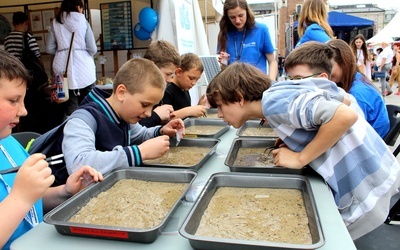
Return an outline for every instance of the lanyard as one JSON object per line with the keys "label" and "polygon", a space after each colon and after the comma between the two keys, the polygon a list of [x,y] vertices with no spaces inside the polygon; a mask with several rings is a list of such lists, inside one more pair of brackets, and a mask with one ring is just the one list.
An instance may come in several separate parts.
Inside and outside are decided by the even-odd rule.
{"label": "lanyard", "polygon": [[236,61],[240,61],[242,53],[244,42],[246,34],[246,28],[245,26],[243,33],[241,42],[240,47],[238,52],[238,49],[236,35],[236,31],[234,37],[234,41],[235,51]]}
{"label": "lanyard", "polygon": [[[28,214],[23,218],[33,227],[34,227],[39,224],[39,221],[36,210],[34,206],[31,206],[33,207],[29,210],[29,214]],[[0,145],[0,149],[7,159],[12,166],[13,167],[17,167],[17,165],[10,155],[1,143]],[[12,192],[11,191],[11,188],[5,181],[2,176],[3,175],[0,175],[0,179],[4,184],[6,188],[8,193]],[[30,218],[29,216],[30,214]]]}

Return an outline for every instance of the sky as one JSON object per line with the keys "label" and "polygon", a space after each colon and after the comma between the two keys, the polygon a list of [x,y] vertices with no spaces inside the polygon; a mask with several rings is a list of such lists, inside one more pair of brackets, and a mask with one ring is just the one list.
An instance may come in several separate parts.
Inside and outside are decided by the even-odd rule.
{"label": "sky", "polygon": [[395,9],[400,10],[400,1],[398,0],[329,0],[330,5],[342,5],[361,4],[366,4],[370,3],[379,5],[377,6],[384,9]]}
{"label": "sky", "polygon": [[[378,4],[378,7],[385,9],[396,9],[400,11],[400,1],[398,0],[328,0],[331,5],[343,5],[362,4],[367,4],[369,3],[374,4]],[[257,3],[274,2],[274,0],[268,0],[270,1],[262,0],[247,0],[248,3]]]}

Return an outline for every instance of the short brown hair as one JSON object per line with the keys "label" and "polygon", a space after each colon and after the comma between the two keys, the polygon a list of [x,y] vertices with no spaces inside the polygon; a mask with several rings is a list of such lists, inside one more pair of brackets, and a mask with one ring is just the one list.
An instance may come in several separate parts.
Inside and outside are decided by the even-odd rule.
{"label": "short brown hair", "polygon": [[28,71],[21,62],[21,61],[14,56],[4,50],[0,50],[0,79],[6,79],[10,81],[14,80],[15,79],[20,79],[22,80],[22,84],[29,85],[27,84],[31,82],[31,77]]}
{"label": "short brown hair", "polygon": [[134,58],[136,59],[131,59],[123,64],[117,73],[114,79],[113,84],[113,92],[115,92],[117,88],[121,84],[125,86],[130,94],[142,93],[145,87],[150,85],[154,87],[159,88],[164,91],[165,89],[165,81],[163,76],[160,70],[154,63],[147,59],[141,58]]}
{"label": "short brown hair", "polygon": [[199,72],[203,72],[204,71],[204,67],[201,59],[196,54],[192,53],[186,53],[181,56],[181,63],[180,67],[182,70],[183,71],[188,71],[194,68],[195,69],[201,71]]}
{"label": "short brown hair", "polygon": [[219,100],[226,104],[236,102],[240,100],[241,96],[247,101],[257,101],[262,99],[263,92],[271,86],[271,81],[269,77],[256,67],[246,63],[237,62],[230,65],[223,71],[217,74],[210,83],[207,88],[206,94],[209,102],[212,107],[216,107],[216,101]]}
{"label": "short brown hair", "polygon": [[158,40],[156,41],[152,41],[150,44],[143,57],[146,59],[153,61],[156,65],[156,66],[160,68],[163,67],[168,66],[171,64],[175,65],[177,67],[181,66],[180,65],[180,57],[179,53],[173,44],[167,41],[163,40]]}
{"label": "short brown hair", "polygon": [[308,42],[303,44],[299,47],[290,52],[285,61],[285,72],[292,68],[299,65],[307,65],[311,70],[314,74],[321,73],[327,73],[330,78],[333,65],[334,52],[332,49],[332,47],[327,44],[322,43],[313,41]]}

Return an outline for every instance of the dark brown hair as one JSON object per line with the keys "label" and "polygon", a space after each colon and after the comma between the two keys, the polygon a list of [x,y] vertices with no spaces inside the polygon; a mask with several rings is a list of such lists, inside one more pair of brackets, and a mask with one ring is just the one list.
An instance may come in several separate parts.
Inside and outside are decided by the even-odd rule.
{"label": "dark brown hair", "polygon": [[343,88],[347,92],[349,92],[354,80],[357,71],[363,75],[362,81],[368,84],[372,83],[366,78],[362,72],[359,72],[357,65],[355,56],[352,52],[351,47],[344,41],[340,39],[332,39],[326,43],[333,48],[334,54],[334,60],[341,69],[342,71],[342,76],[340,82],[336,83],[339,87]]}
{"label": "dark brown hair", "polygon": [[362,44],[361,48],[364,58],[363,64],[364,63],[365,65],[368,60],[369,62],[369,56],[368,49],[366,43],[365,37],[361,34],[359,34],[351,41],[350,46],[355,57],[356,63],[358,59],[357,56],[357,47],[355,43],[355,41],[359,39],[362,40],[363,44]]}
{"label": "dark brown hair", "polygon": [[218,36],[218,40],[219,50],[222,51],[226,51],[227,41],[227,32],[235,30],[236,28],[232,23],[229,18],[228,13],[229,10],[234,9],[239,6],[242,9],[246,10],[246,17],[247,17],[245,25],[246,29],[251,29],[255,26],[255,22],[256,23],[254,14],[248,4],[246,0],[226,0],[224,3],[223,11],[223,15],[219,23],[220,29]]}
{"label": "dark brown hair", "polygon": [[78,11],[78,7],[79,7],[83,8],[84,6],[82,0],[63,0],[63,2],[61,4],[60,10],[56,17],[57,22],[61,23],[62,25],[63,21],[63,12],[65,12],[68,16],[70,13],[71,12],[80,12]]}
{"label": "dark brown hair", "polygon": [[22,63],[21,62],[21,61],[14,56],[4,50],[0,50],[0,79],[6,79],[10,81],[11,81],[15,79],[21,79],[22,84],[29,85],[27,84],[31,82],[31,77],[29,73]]}
{"label": "dark brown hair", "polygon": [[285,70],[287,71],[292,68],[299,65],[307,65],[311,70],[314,74],[323,73],[327,73],[330,78],[333,65],[333,60],[334,53],[332,49],[329,45],[323,43],[312,41],[308,42],[303,44],[299,47],[290,52],[285,61]]}
{"label": "dark brown hair", "polygon": [[271,79],[256,67],[246,63],[236,62],[227,67],[225,70],[217,74],[210,83],[207,88],[206,94],[209,102],[212,107],[216,107],[216,101],[221,101],[226,104],[240,101],[241,95],[247,101],[257,101],[262,99],[263,92],[271,86]]}

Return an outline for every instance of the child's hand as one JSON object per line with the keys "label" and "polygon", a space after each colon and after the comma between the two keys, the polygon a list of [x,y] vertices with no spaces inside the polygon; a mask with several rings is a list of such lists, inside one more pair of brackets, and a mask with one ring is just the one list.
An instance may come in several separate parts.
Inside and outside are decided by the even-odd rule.
{"label": "child's hand", "polygon": [[173,105],[164,104],[166,105],[162,105],[155,108],[154,111],[159,116],[162,121],[168,121],[172,119],[172,114],[174,110],[172,106]]}
{"label": "child's hand", "polygon": [[171,137],[174,137],[180,128],[182,130],[182,134],[185,135],[185,128],[182,119],[173,119],[161,128],[161,132],[163,135],[167,135]]}
{"label": "child's hand", "polygon": [[170,146],[169,138],[166,134],[162,136],[158,136],[158,137],[147,140],[138,146],[143,161],[144,160],[153,159],[158,158],[162,156],[169,150]]}
{"label": "child's hand", "polygon": [[206,107],[207,108],[211,108],[211,106],[208,101],[206,94],[204,94],[200,97],[200,101],[199,99],[198,105],[202,105]]}
{"label": "child's hand", "polygon": [[17,173],[13,187],[11,190],[10,195],[11,196],[20,201],[21,201],[30,207],[42,196],[53,183],[55,179],[50,168],[49,169],[48,164],[45,160],[45,156],[42,154],[33,154],[26,159],[22,166]]}
{"label": "child's hand", "polygon": [[67,194],[71,196],[74,195],[81,190],[88,186],[90,183],[95,182],[102,181],[103,179],[103,175],[90,166],[85,165],[80,168],[68,177],[65,187],[65,190]]}
{"label": "child's hand", "polygon": [[206,107],[201,105],[198,105],[190,107],[190,114],[189,116],[197,117],[201,117],[205,115],[206,111]]}
{"label": "child's hand", "polygon": [[285,147],[281,147],[271,151],[274,157],[274,165],[294,169],[300,169],[306,166],[299,161],[300,153],[292,151],[289,148]]}

